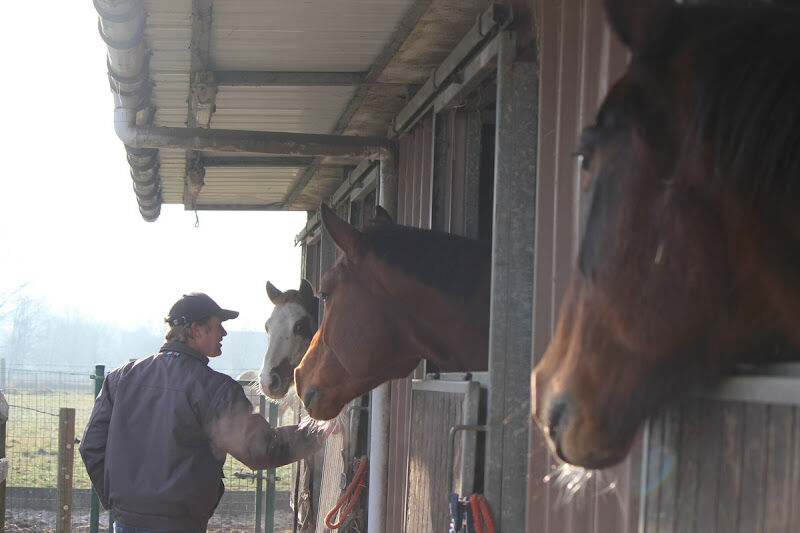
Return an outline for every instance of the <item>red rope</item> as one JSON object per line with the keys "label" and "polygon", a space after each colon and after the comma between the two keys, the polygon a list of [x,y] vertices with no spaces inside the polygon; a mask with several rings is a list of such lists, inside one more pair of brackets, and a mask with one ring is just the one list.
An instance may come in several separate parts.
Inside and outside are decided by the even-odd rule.
{"label": "red rope", "polygon": [[470,506],[472,513],[474,525],[476,533],[483,533],[482,518],[486,526],[486,533],[496,533],[496,529],[491,514],[487,500],[483,494],[472,494],[469,498]]}
{"label": "red rope", "polygon": [[476,533],[483,533],[481,520],[480,515],[481,512],[479,506],[478,501],[477,494],[473,494],[469,496],[470,507],[473,519],[473,525]]}
{"label": "red rope", "polygon": [[[342,526],[345,520],[349,515],[358,499],[364,485],[363,481],[366,473],[367,459],[366,455],[361,458],[358,469],[353,479],[334,507],[330,510],[325,519],[325,526],[331,530],[337,529]],[[339,521],[335,523],[331,523],[333,518],[352,493],[352,497],[348,504],[339,517]]]}

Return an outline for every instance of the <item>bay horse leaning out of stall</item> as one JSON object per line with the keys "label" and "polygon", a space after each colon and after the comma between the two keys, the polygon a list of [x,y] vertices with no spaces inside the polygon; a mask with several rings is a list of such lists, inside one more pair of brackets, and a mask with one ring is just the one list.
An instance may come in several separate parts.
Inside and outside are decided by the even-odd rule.
{"label": "bay horse leaning out of stall", "polygon": [[285,399],[293,382],[294,370],[304,355],[317,328],[318,322],[318,299],[314,296],[312,287],[307,280],[302,279],[298,290],[281,291],[268,281],[266,287],[268,297],[275,307],[264,325],[269,341],[259,374],[260,388],[265,395],[275,400]]}
{"label": "bay horse leaning out of stall", "polygon": [[394,224],[382,208],[376,207],[377,216],[363,233],[338,217],[327,205],[323,204],[320,213],[323,227],[343,255],[321,280],[319,295],[325,302],[322,323],[295,373],[296,390],[311,417],[320,420],[333,419],[348,402],[389,380],[407,376],[424,357],[446,371],[478,371],[487,369],[490,276],[491,256],[489,244],[453,235]]}
{"label": "bay horse leaning out of stall", "polygon": [[613,29],[633,54],[628,70],[607,94],[594,123],[583,132],[581,146],[588,217],[578,256],[551,343],[532,375],[533,414],[548,437],[552,450],[564,461],[588,468],[604,468],[624,459],[643,420],[668,401],[684,396],[692,387],[710,386],[741,362],[764,360],[777,339],[791,352],[800,345],[800,43],[800,11],[765,4],[748,7],[673,4],[665,0],[607,0],[606,12]]}

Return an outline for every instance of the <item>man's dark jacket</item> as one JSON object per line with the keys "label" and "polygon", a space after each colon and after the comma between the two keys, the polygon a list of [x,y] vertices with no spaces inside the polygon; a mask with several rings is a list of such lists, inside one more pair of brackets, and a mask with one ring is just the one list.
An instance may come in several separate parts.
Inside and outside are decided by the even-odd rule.
{"label": "man's dark jacket", "polygon": [[290,463],[313,453],[319,446],[319,437],[295,426],[272,428],[263,417],[252,413],[252,407],[240,385],[230,377],[208,368],[208,358],[182,343],[167,342],[159,353],[127,364],[109,373],[105,379],[80,445],[80,452],[92,482],[104,507],[113,508],[115,519],[122,525],[163,531],[204,532],[224,489],[222,467],[228,452],[252,469],[270,468]]}

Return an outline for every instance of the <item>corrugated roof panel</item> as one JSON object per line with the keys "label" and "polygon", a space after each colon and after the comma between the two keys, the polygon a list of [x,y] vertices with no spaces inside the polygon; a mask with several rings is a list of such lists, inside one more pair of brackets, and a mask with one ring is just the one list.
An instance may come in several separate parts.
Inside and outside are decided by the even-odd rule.
{"label": "corrugated roof panel", "polygon": [[217,0],[214,4],[212,28],[212,63],[215,69],[256,70],[356,71],[366,71],[382,49],[398,22],[413,3],[413,0],[393,0],[377,2],[373,0],[311,0],[290,2],[278,0]]}
{"label": "corrugated roof panel", "polygon": [[217,95],[216,110],[211,123],[213,128],[254,130],[263,131],[283,131],[309,133],[329,133],[354,93],[354,87],[220,87]]}
{"label": "corrugated roof panel", "polygon": [[199,195],[197,202],[198,206],[223,204],[232,206],[239,205],[262,205],[277,204],[282,201],[286,185],[284,180],[273,181],[265,180],[253,180],[239,181],[228,178],[220,179],[207,178],[205,185]]}
{"label": "corrugated roof panel", "polygon": [[186,156],[184,150],[166,149],[160,149],[159,154],[159,173],[161,177],[161,187],[162,201],[165,203],[183,203],[183,197]]}
{"label": "corrugated roof panel", "polygon": [[287,182],[292,182],[297,176],[300,170],[298,167],[225,167],[224,169],[216,167],[206,167],[206,180],[227,179],[233,183],[238,181],[255,183],[260,181]]}
{"label": "corrugated roof panel", "polygon": [[148,14],[145,36],[148,48],[152,52],[149,61],[150,78],[154,85],[151,95],[151,101],[156,109],[154,124],[159,126],[180,127],[185,125],[188,107],[187,102],[189,90],[189,73],[191,57],[190,47],[191,37],[191,0],[172,0],[168,2],[145,1],[145,8]]}
{"label": "corrugated roof panel", "polygon": [[277,203],[283,200],[287,187],[294,181],[301,169],[288,167],[268,168],[254,168],[232,167],[219,168],[211,167],[206,169],[204,185],[197,200],[198,205],[220,204],[239,205],[249,205]]}
{"label": "corrugated roof panel", "polygon": [[[283,71],[368,72],[392,39],[409,34],[402,28],[416,24],[415,0],[217,0],[212,0],[208,71]],[[333,133],[349,104],[360,94],[355,86],[305,87],[242,87],[222,86],[217,88],[215,110],[210,126],[217,129],[296,132],[301,133]],[[152,125],[181,128],[187,125],[190,91],[190,71],[192,67],[192,0],[143,0],[147,16],[144,37],[149,56],[148,74],[153,86],[149,99],[155,111]],[[257,206],[262,200],[271,203],[282,200],[303,170],[293,169],[267,183],[259,176],[253,185],[253,169],[246,169],[251,179],[240,184],[233,182],[243,170],[220,167],[206,170],[206,182],[199,202],[221,207],[230,202]],[[370,103],[360,117],[349,113],[347,133],[385,135],[387,121],[407,96],[405,87],[373,88],[357,98]],[[183,203],[186,154],[184,150],[162,150],[159,156],[162,200],[166,203]],[[336,189],[341,179],[342,169],[322,168],[293,200],[291,209],[315,208],[322,197]],[[459,9],[457,1],[441,5],[448,23],[452,25],[452,8]],[[325,165],[358,163],[350,158],[328,158],[323,161]],[[231,200],[223,195],[224,187],[233,187],[235,199]],[[265,196],[264,189],[281,189]],[[436,26],[435,35],[441,37],[440,27]],[[408,69],[415,63],[407,59]]]}

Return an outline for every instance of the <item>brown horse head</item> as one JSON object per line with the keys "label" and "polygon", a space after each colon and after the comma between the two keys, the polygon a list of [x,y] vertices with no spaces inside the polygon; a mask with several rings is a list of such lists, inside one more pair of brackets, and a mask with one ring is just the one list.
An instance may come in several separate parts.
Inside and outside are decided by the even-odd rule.
{"label": "brown horse head", "polygon": [[265,324],[265,329],[270,339],[259,374],[259,383],[264,394],[274,399],[281,399],[286,396],[293,381],[294,370],[305,353],[318,326],[318,299],[314,296],[312,287],[307,280],[301,278],[300,289],[281,291],[268,281],[266,287],[268,297],[275,307]]}
{"label": "brown horse head", "polygon": [[480,370],[486,368],[488,340],[489,248],[475,241],[450,235],[400,226],[392,223],[382,208],[371,227],[362,232],[341,219],[323,203],[320,217],[325,230],[343,254],[334,267],[325,274],[320,283],[320,296],[325,302],[322,323],[295,373],[296,390],[311,417],[324,420],[335,417],[347,403],[386,381],[407,376],[424,356],[444,369],[461,370]]}
{"label": "brown horse head", "polygon": [[664,403],[684,395],[693,386],[710,384],[776,336],[800,344],[800,218],[797,210],[800,175],[800,21],[797,12],[766,5],[748,8],[676,5],[667,0],[607,0],[608,21],[633,55],[627,72],[608,93],[593,124],[582,133],[580,152],[583,157],[586,220],[577,260],[550,345],[532,375],[532,409],[554,452],[564,461],[590,468],[602,468],[623,460],[642,421]]}

